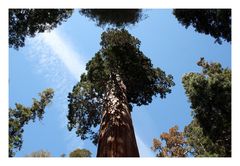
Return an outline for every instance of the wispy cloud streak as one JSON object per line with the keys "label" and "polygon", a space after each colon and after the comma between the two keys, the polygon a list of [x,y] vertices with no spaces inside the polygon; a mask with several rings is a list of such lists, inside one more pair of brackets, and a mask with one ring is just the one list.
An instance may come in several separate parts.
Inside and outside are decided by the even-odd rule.
{"label": "wispy cloud streak", "polygon": [[58,57],[68,70],[73,76],[76,80],[80,80],[79,79],[80,74],[84,72],[84,69],[85,63],[81,63],[83,62],[79,59],[81,57],[65,40],[67,39],[63,39],[59,34],[54,31],[50,33],[44,33],[42,36],[43,41],[50,47],[54,54]]}
{"label": "wispy cloud streak", "polygon": [[138,135],[136,132],[136,138],[137,144],[139,149],[140,157],[150,157],[154,156],[154,154],[151,150],[150,147],[147,146],[144,142]]}
{"label": "wispy cloud streak", "polygon": [[53,104],[55,110],[58,117],[59,124],[61,128],[65,129],[65,133],[66,135],[65,140],[67,144],[67,151],[73,150],[73,148],[80,147],[84,145],[83,141],[76,137],[75,133],[71,132],[69,133],[66,129],[67,123],[67,119],[66,117],[68,108],[67,97],[68,93],[72,90],[72,88],[80,78],[80,76],[85,70],[85,63],[83,56],[78,53],[66,37],[63,38],[64,34],[59,32],[55,30],[50,33],[46,33],[40,34],[34,38],[26,42],[29,47],[27,57],[34,65],[33,68],[42,79],[45,82],[51,86],[55,90],[55,94]]}

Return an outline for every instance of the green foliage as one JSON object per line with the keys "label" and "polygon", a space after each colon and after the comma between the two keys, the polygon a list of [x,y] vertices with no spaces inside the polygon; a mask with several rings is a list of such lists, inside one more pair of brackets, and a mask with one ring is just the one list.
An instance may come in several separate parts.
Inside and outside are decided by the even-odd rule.
{"label": "green foliage", "polygon": [[208,64],[202,57],[201,60],[197,64],[203,68],[201,73],[189,73],[184,76],[182,80],[185,90],[191,104],[192,111],[194,117],[198,122],[203,131],[204,135],[209,137],[209,138],[214,144],[225,147],[225,156],[231,156],[231,70],[222,68],[219,63],[214,63]]}
{"label": "green foliage", "polygon": [[9,9],[9,47],[13,47],[16,49],[25,45],[25,38],[29,36],[30,37],[34,37],[37,33],[41,33],[47,31],[49,31],[53,29],[59,25],[61,25],[62,22],[67,20],[72,14],[73,10],[71,9]]}
{"label": "green foliage", "polygon": [[38,150],[40,151],[32,152],[31,154],[24,156],[27,157],[52,157],[50,152],[42,150]]}
{"label": "green foliage", "polygon": [[191,25],[194,27],[197,32],[202,33],[209,34],[216,39],[215,43],[216,42],[220,44],[222,43],[222,39],[226,40],[227,42],[231,42],[231,9],[174,9],[173,13],[181,24],[187,28]]}
{"label": "green foliage", "polygon": [[199,124],[195,118],[189,125],[185,127],[184,131],[184,135],[186,138],[187,143],[191,149],[191,154],[195,157],[221,157],[225,156],[225,149],[224,147],[217,144],[218,143],[214,144],[213,142],[209,137],[204,135],[203,133],[203,129],[199,126]]}
{"label": "green foliage", "polygon": [[171,92],[170,88],[175,85],[174,84],[172,75],[167,75],[159,68],[153,68],[150,59],[145,56],[140,50],[140,41],[136,38],[132,36],[124,29],[119,30],[117,29],[110,29],[101,35],[101,50],[97,52],[93,58],[87,63],[86,67],[87,73],[82,74],[80,82],[75,85],[72,91],[68,96],[69,100],[68,126],[69,130],[76,128],[76,134],[82,138],[80,139],[85,139],[89,137],[93,140],[96,145],[97,142],[98,134],[92,129],[100,125],[104,102],[107,91],[107,86],[114,76],[119,75],[126,86],[126,94],[129,105],[135,104],[139,106],[151,103],[152,97],[159,94],[161,98],[165,98],[167,93]]}
{"label": "green foliage", "polygon": [[112,25],[118,27],[122,27],[139,22],[142,18],[142,10],[140,9],[81,9],[80,12],[80,14],[87,16],[87,17],[96,22],[97,26],[101,26],[103,27],[107,25]]}
{"label": "green foliage", "polygon": [[85,149],[77,149],[75,150],[69,154],[69,157],[91,157],[91,152],[89,150]]}
{"label": "green foliage", "polygon": [[[158,139],[153,139],[153,143],[152,150],[155,152],[157,152],[156,157],[187,157],[189,152],[189,147],[184,136],[183,132],[179,132],[178,130],[178,126],[175,126],[169,129],[169,133],[162,133],[160,136],[161,141]],[[163,141],[165,142],[160,142]]]}
{"label": "green foliage", "polygon": [[153,146],[150,148],[155,152],[157,152],[156,157],[187,157],[191,156],[196,157],[223,157],[226,155],[225,148],[224,146],[221,146],[216,143],[213,143],[213,142],[208,136],[204,135],[203,130],[200,126],[197,120],[198,119],[193,119],[191,123],[184,128],[184,132],[182,132],[178,131],[178,126],[175,126],[169,129],[169,133],[162,133],[160,136],[160,140],[155,138],[154,140],[153,138]]}
{"label": "green foliage", "polygon": [[15,155],[15,151],[20,150],[23,142],[22,137],[24,131],[23,127],[31,120],[34,122],[37,117],[40,120],[42,120],[44,112],[45,107],[50,103],[52,99],[54,94],[53,90],[49,88],[49,89],[44,90],[41,94],[39,92],[40,100],[33,98],[33,103],[31,107],[26,107],[21,104],[15,103],[16,108],[12,109],[13,108],[9,108],[9,156],[11,157]]}

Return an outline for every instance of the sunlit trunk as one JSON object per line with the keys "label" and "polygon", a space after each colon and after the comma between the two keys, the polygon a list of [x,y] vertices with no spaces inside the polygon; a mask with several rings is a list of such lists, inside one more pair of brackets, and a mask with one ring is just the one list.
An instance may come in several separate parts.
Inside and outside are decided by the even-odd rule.
{"label": "sunlit trunk", "polygon": [[111,76],[111,82],[107,86],[108,91],[106,95],[106,101],[104,105],[104,110],[102,118],[101,126],[100,127],[98,147],[97,153],[97,157],[139,157],[139,153],[134,132],[130,111],[126,95],[126,88],[124,84],[119,75]]}

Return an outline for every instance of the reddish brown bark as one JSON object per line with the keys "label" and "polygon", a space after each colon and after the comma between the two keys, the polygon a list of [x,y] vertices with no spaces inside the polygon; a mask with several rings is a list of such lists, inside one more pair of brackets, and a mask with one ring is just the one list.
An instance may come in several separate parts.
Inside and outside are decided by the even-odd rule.
{"label": "reddish brown bark", "polygon": [[131,118],[130,110],[126,95],[126,88],[123,82],[119,76],[112,78],[112,81],[107,85],[108,92],[106,96],[106,101],[104,105],[104,110],[102,118],[101,126],[100,127],[98,147],[97,153],[97,157],[139,157],[139,153],[137,145]]}

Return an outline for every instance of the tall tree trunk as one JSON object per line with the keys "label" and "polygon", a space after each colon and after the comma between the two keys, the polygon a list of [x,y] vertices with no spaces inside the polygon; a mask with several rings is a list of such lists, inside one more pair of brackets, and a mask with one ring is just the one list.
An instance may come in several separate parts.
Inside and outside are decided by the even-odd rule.
{"label": "tall tree trunk", "polygon": [[98,144],[97,157],[139,157],[139,153],[137,145],[131,118],[130,109],[127,99],[126,94],[126,88],[124,84],[119,75],[113,75],[110,82],[107,86],[108,91],[106,95],[106,99],[104,105],[104,110],[102,118],[99,135],[99,140]]}

